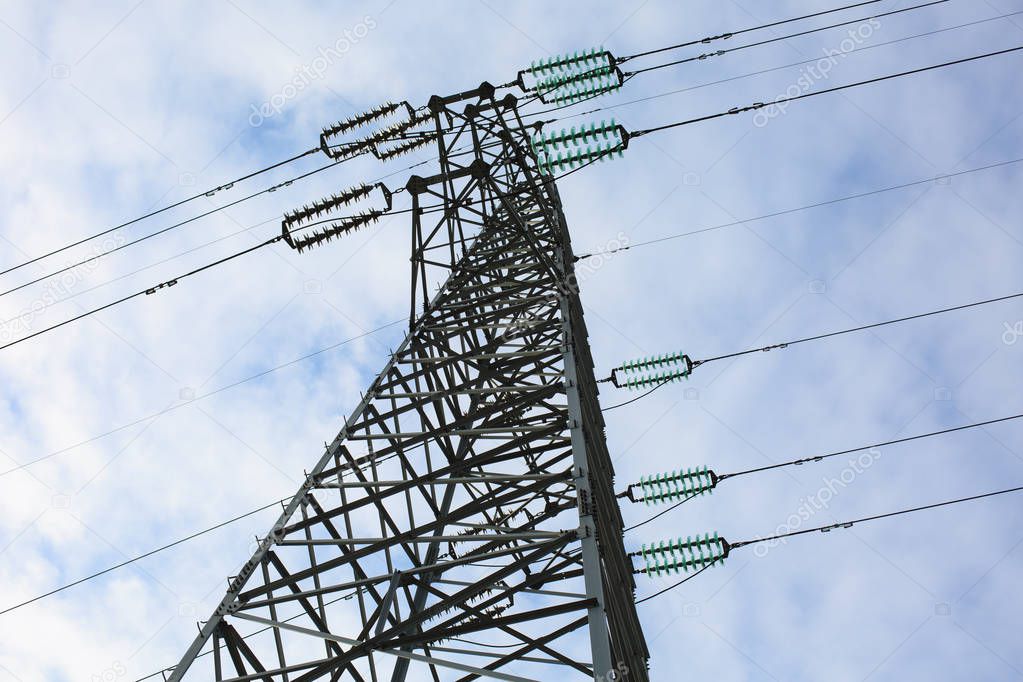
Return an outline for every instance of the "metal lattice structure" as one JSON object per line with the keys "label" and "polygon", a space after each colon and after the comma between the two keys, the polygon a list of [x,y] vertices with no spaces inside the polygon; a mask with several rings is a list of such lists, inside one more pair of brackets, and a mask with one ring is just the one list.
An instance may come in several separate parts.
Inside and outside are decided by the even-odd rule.
{"label": "metal lattice structure", "polygon": [[566,223],[554,181],[541,177],[513,96],[495,100],[494,87],[484,84],[475,90],[429,102],[439,153],[439,174],[411,178],[406,188],[414,203],[410,332],[246,564],[169,679],[264,680],[346,680],[553,679],[647,680],[648,653],[635,609],[632,568],[622,543],[623,522],[618,508]]}

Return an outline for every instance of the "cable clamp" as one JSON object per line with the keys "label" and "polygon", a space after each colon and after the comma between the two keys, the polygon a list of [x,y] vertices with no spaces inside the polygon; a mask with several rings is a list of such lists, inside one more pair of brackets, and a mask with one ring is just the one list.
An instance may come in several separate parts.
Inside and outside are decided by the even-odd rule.
{"label": "cable clamp", "polygon": [[145,293],[146,295],[150,295],[161,289],[166,288],[172,287],[178,283],[178,279],[173,279],[146,290]]}

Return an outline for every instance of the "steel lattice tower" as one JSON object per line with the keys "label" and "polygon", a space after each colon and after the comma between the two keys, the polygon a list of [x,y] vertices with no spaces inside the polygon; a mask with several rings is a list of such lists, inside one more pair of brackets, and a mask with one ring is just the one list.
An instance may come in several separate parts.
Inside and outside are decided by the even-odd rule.
{"label": "steel lattice tower", "polygon": [[554,181],[540,175],[513,95],[496,100],[493,87],[485,83],[475,90],[430,101],[441,172],[429,177],[412,176],[406,187],[413,201],[411,320],[409,333],[245,565],[169,679],[264,680],[437,680],[487,678],[511,680],[588,679],[647,680],[648,652],[634,606],[635,583],[622,541],[623,525],[613,489],[613,474],[574,270],[569,234]]}

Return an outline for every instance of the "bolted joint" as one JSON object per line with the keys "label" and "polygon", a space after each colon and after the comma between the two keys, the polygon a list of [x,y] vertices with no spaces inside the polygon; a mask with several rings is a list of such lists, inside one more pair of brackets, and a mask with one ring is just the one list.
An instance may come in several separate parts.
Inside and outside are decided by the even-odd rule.
{"label": "bolted joint", "polygon": [[438,95],[434,95],[429,98],[427,105],[430,111],[437,115],[446,109],[444,98]]}
{"label": "bolted joint", "polygon": [[426,191],[428,184],[422,176],[416,175],[411,175],[406,185],[406,190],[413,195],[417,195]]}
{"label": "bolted joint", "polygon": [[484,99],[492,99],[496,91],[495,86],[485,80],[484,82],[482,82],[477,91],[479,96]]}
{"label": "bolted joint", "polygon": [[489,177],[490,173],[490,167],[486,162],[481,159],[477,159],[470,164],[468,168],[471,176],[476,179],[480,180]]}

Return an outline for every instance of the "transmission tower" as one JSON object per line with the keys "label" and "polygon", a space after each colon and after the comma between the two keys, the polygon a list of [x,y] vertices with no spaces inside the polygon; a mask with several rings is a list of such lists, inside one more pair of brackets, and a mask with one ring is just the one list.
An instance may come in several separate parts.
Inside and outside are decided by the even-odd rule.
{"label": "transmission tower", "polygon": [[[439,173],[428,177],[412,176],[404,189],[412,198],[411,330],[261,541],[168,679],[267,680],[546,679],[648,680],[648,652],[635,608],[632,566],[622,543],[623,525],[617,502],[566,222],[554,180],[541,174],[514,96],[499,98],[487,83],[451,97],[435,97],[409,120],[428,126],[420,133],[403,133],[400,152],[425,142],[439,149]],[[340,222],[299,244],[306,246],[348,232],[360,219]]]}

